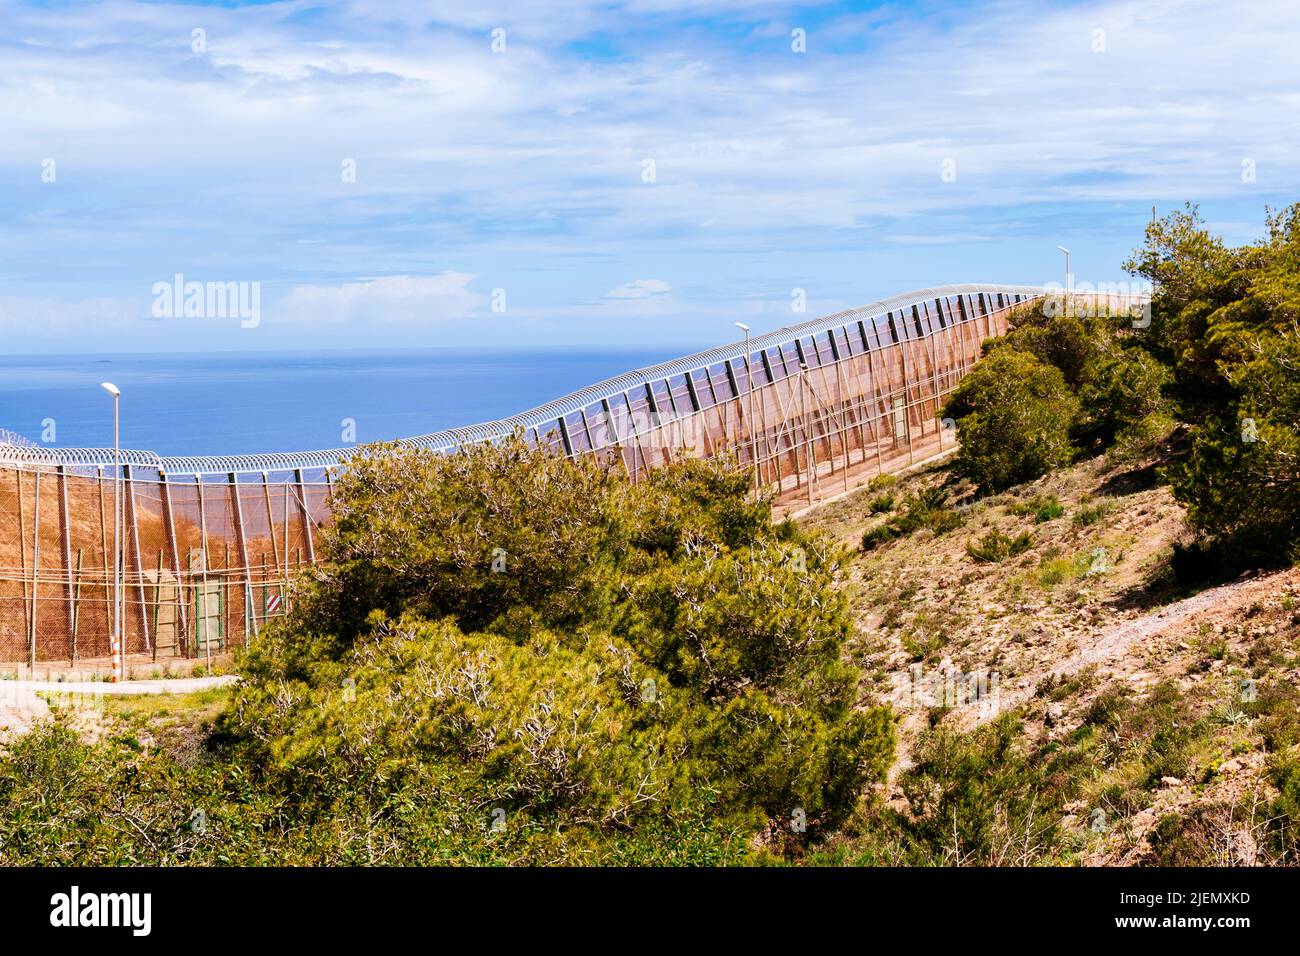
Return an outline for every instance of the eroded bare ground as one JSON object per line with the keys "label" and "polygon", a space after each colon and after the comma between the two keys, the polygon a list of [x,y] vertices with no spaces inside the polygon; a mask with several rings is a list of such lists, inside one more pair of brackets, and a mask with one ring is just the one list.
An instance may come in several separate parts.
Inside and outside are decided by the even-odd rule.
{"label": "eroded bare ground", "polygon": [[[857,551],[864,532],[891,519],[913,491],[947,484],[962,524],[939,535],[925,528],[864,552],[858,550],[847,573],[861,628],[854,652],[867,674],[864,702],[891,701],[901,710],[900,757],[892,779],[909,766],[909,751],[921,731],[937,719],[964,728],[1017,708],[1022,713],[1026,744],[1065,739],[1118,691],[1140,701],[1159,688],[1177,687],[1179,712],[1158,719],[1195,721],[1207,731],[1197,740],[1192,774],[1164,778],[1118,816],[1119,824],[1094,833],[1088,812],[1127,786],[1122,765],[1102,770],[1066,818],[1082,863],[1141,863],[1151,852],[1148,835],[1162,818],[1205,811],[1205,839],[1225,863],[1254,863],[1257,850],[1252,834],[1264,823],[1250,814],[1272,802],[1260,721],[1242,712],[1252,694],[1288,691],[1300,684],[1300,568],[1248,576],[1195,593],[1178,589],[1168,569],[1174,543],[1186,534],[1182,509],[1156,480],[1154,461],[1113,465],[1099,458],[996,497],[975,502],[941,463],[902,479],[891,488],[869,487],[805,515],[800,524],[824,530]],[[1010,539],[1028,533],[1028,548],[1004,560],[978,561],[966,548],[995,530]],[[958,682],[941,675],[997,673],[996,694],[977,705],[965,701]],[[901,795],[891,782],[890,802],[901,805]],[[967,704],[942,711],[931,706],[954,702]]]}

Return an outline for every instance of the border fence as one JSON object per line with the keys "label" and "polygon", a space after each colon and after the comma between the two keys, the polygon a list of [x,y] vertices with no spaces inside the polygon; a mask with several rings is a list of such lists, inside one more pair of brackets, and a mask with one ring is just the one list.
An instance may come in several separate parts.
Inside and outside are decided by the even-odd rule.
{"label": "border fence", "polygon": [[[123,498],[124,640],[131,661],[205,657],[245,645],[267,621],[286,612],[294,574],[317,561],[317,534],[330,517],[334,480],[353,448],[291,454],[169,458],[133,449],[120,452],[120,476],[115,473],[113,449],[71,449],[15,443],[0,431],[0,662],[107,666],[112,622],[114,478],[120,477]],[[896,471],[953,443],[938,416],[944,400],[979,357],[983,340],[1004,333],[1011,308],[1045,294],[1038,286],[960,285],[925,289],[759,336],[754,339],[617,376],[512,418],[400,440],[399,444],[447,452],[521,432],[525,440],[567,455],[597,454],[635,479],[681,452],[705,456],[732,454],[783,501],[811,501],[848,486],[855,474]],[[1130,305],[1130,296],[1102,296],[1109,305]]]}

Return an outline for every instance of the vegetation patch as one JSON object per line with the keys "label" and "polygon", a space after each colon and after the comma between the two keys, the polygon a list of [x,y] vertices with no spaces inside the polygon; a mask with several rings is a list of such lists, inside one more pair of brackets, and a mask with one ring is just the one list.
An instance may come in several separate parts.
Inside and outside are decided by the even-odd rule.
{"label": "vegetation patch", "polygon": [[978,540],[973,539],[967,543],[966,549],[971,558],[978,562],[997,563],[1026,552],[1032,545],[1032,537],[1027,531],[1014,536],[1008,536],[994,529]]}
{"label": "vegetation patch", "polygon": [[865,532],[862,539],[862,550],[868,551],[895,539],[907,536],[919,530],[928,528],[934,535],[941,535],[961,527],[966,521],[965,513],[949,505],[949,491],[938,486],[921,489],[909,495],[903,503],[897,515]]}

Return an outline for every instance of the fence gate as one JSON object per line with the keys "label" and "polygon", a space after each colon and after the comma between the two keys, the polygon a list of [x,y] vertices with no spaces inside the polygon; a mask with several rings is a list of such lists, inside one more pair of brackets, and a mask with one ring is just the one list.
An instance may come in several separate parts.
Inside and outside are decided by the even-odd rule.
{"label": "fence gate", "polygon": [[221,580],[197,581],[194,587],[195,597],[194,611],[196,654],[201,656],[209,652],[218,653],[224,648],[224,594]]}

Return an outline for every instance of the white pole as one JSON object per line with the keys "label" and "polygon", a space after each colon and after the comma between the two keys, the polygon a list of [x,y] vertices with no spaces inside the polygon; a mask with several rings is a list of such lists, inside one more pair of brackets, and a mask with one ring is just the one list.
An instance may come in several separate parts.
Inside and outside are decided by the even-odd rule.
{"label": "white pole", "polygon": [[120,421],[119,408],[120,396],[114,396],[115,509],[115,564],[116,568],[115,585],[115,618],[116,652],[113,668],[115,683],[124,680],[125,642],[123,631],[124,565],[122,550],[122,538],[124,515],[124,508],[120,454]]}

